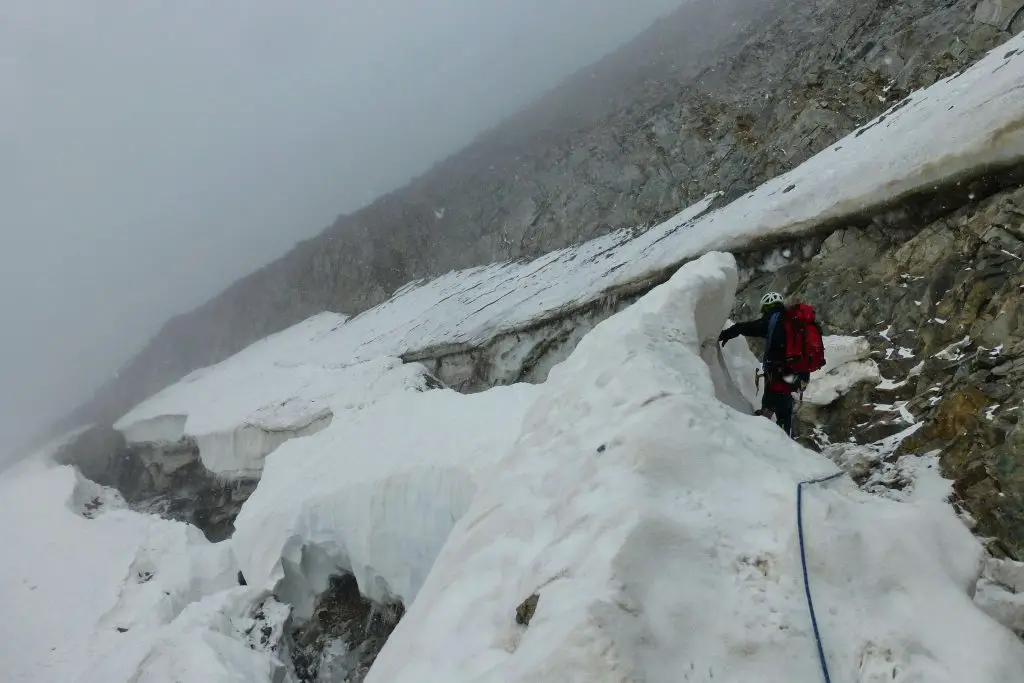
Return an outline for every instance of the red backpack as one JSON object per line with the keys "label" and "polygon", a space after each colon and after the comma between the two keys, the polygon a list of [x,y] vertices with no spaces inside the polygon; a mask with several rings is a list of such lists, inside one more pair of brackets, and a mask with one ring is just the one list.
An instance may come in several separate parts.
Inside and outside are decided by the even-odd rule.
{"label": "red backpack", "polygon": [[795,373],[811,373],[824,366],[826,362],[821,330],[816,321],[816,313],[813,307],[807,304],[798,303],[787,308],[781,318],[782,326],[785,337],[785,366],[788,371]]}

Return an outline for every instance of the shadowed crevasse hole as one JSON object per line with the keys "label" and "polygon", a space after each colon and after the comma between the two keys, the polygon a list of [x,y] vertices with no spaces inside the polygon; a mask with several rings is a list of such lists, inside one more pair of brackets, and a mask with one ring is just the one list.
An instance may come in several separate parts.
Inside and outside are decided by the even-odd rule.
{"label": "shadowed crevasse hole", "polygon": [[117,490],[132,509],[191,524],[199,528],[212,543],[231,537],[234,531],[234,522],[243,504],[255,489],[258,478],[221,479],[208,470],[200,460],[198,448],[194,440],[186,438],[172,444],[150,444],[128,445],[120,433],[108,427],[93,427],[59,450],[54,457],[56,463],[76,466],[84,477],[100,485]]}

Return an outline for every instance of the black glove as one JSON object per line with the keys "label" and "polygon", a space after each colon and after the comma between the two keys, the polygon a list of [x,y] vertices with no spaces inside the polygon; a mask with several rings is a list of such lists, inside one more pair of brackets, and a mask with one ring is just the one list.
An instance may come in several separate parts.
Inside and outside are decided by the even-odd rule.
{"label": "black glove", "polygon": [[723,346],[730,340],[739,335],[732,328],[728,328],[720,333],[718,340]]}

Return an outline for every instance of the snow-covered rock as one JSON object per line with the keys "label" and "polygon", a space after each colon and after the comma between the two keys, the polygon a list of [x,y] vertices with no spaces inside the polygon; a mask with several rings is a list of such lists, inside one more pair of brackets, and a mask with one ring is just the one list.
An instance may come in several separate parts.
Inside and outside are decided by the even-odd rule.
{"label": "snow-covered rock", "polygon": [[974,600],[978,607],[1007,627],[1024,636],[1024,563],[1001,559],[989,558],[986,563],[982,578],[979,582]]}
{"label": "snow-covered rock", "polygon": [[[828,459],[797,446],[770,422],[737,412],[719,401],[715,378],[722,376],[712,342],[726,318],[736,287],[735,261],[728,255],[712,253],[685,267],[630,308],[600,324],[550,376],[524,420],[521,434],[509,455],[501,460],[456,526],[417,597],[378,658],[366,681],[535,681],[821,680],[801,580],[795,516],[797,482],[833,471]],[[1024,644],[974,606],[969,595],[979,574],[983,549],[946,505],[932,501],[889,502],[864,493],[845,478],[804,492],[810,575],[822,633],[834,680],[1010,681],[1024,668]]]}
{"label": "snow-covered rock", "polygon": [[871,353],[870,344],[866,338],[837,335],[826,335],[823,340],[825,346],[826,366],[812,374],[803,398],[805,402],[813,405],[822,406],[830,404],[861,382],[880,383],[882,379],[878,366],[870,357]]}

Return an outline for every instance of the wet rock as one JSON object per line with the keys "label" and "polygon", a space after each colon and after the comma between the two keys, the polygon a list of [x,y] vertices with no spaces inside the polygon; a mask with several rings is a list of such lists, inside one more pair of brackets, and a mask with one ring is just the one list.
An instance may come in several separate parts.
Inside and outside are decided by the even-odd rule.
{"label": "wet rock", "polygon": [[534,593],[523,601],[517,608],[515,619],[517,624],[524,626],[529,625],[535,613],[539,600],[539,595]]}
{"label": "wet rock", "polygon": [[296,675],[300,683],[362,683],[373,662],[404,613],[404,606],[400,603],[381,605],[364,598],[353,575],[346,573],[331,577],[328,589],[318,597],[310,620],[291,627],[289,635],[291,655]]}

